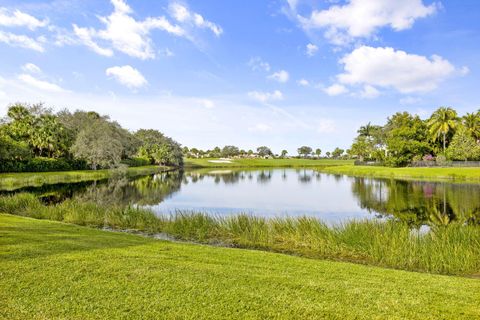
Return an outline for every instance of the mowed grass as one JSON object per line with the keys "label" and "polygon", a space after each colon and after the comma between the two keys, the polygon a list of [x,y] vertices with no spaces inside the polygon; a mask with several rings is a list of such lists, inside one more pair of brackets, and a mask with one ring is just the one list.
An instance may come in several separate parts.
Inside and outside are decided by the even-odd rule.
{"label": "mowed grass", "polygon": [[337,262],[313,260],[273,253],[160,241],[133,235],[108,232],[59,223],[0,214],[0,318],[5,319],[476,319],[480,318],[480,280],[476,279],[415,273]]}
{"label": "mowed grass", "polygon": [[353,176],[359,176],[378,177],[404,179],[420,180],[453,181],[457,181],[480,182],[480,167],[442,167],[438,168],[418,167],[409,167],[395,168],[375,166],[365,166],[343,165],[342,166],[326,167],[319,169],[322,172],[336,174],[341,174]]}
{"label": "mowed grass", "polygon": [[[47,184],[68,183],[100,180],[109,178],[112,174],[116,174],[111,170],[80,170],[78,171],[44,172],[7,173],[0,173],[0,189],[5,190],[13,190],[24,187],[31,186],[41,186]],[[166,167],[152,166],[144,166],[142,167],[131,167],[127,169],[127,175],[134,176],[152,174],[167,169]]]}
{"label": "mowed grass", "polygon": [[353,165],[353,160],[318,159],[298,159],[294,158],[288,159],[229,159],[230,163],[220,163],[218,158],[209,158],[193,159],[189,158],[184,160],[186,168],[221,168],[236,167],[240,168],[255,167],[259,168],[264,167],[278,168],[285,167],[317,167],[330,166],[349,165]]}

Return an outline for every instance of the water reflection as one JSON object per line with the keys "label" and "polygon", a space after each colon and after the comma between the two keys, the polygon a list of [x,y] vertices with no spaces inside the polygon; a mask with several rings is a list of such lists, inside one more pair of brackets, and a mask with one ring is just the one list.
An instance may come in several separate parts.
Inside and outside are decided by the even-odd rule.
{"label": "water reflection", "polygon": [[384,218],[397,219],[416,226],[425,225],[444,225],[453,223],[468,224],[480,224],[480,184],[459,184],[403,181],[384,179],[360,178],[323,174],[311,169],[263,169],[261,170],[214,170],[172,171],[134,179],[122,178],[91,183],[66,184],[47,186],[40,188],[27,188],[19,191],[35,193],[46,203],[56,203],[71,198],[105,204],[147,206],[159,213],[163,213],[180,209],[202,211],[218,214],[227,214],[245,212],[265,216],[294,215],[312,215],[327,221],[337,222],[355,218]]}

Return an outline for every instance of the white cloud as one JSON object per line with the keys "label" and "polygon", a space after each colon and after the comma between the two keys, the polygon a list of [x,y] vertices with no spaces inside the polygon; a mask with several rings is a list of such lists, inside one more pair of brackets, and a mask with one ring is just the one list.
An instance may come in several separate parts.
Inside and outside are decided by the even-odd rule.
{"label": "white cloud", "polygon": [[221,27],[214,23],[205,19],[202,15],[198,14],[199,13],[192,12],[185,6],[181,4],[177,3],[171,3],[169,7],[171,15],[179,22],[181,23],[193,25],[199,28],[206,28],[212,31],[217,37],[221,35],[223,31]]}
{"label": "white cloud", "polygon": [[437,4],[424,5],[422,0],[348,0],[346,4],[342,5],[335,4],[324,10],[313,10],[309,17],[304,17],[297,14],[297,18],[305,30],[318,29],[325,29],[325,37],[334,44],[339,45],[351,42],[353,38],[365,37],[369,37],[382,27],[389,27],[396,31],[399,31],[411,28],[414,23],[417,19],[424,18],[433,14],[437,11]]}
{"label": "white cloud", "polygon": [[39,89],[43,91],[54,92],[58,93],[60,92],[64,92],[68,91],[53,83],[52,83],[42,80],[36,78],[29,74],[20,74],[18,77],[19,81],[20,80],[24,83],[32,87]]}
{"label": "white cloud", "polygon": [[12,12],[2,7],[0,10],[0,26],[11,27],[26,27],[31,30],[35,30],[35,29],[40,27],[44,27],[48,25],[48,19],[40,20],[30,15],[19,10]]}
{"label": "white cloud", "polygon": [[248,128],[248,131],[253,132],[267,132],[272,130],[272,127],[264,123],[259,123],[253,126]]}
{"label": "white cloud", "polygon": [[310,85],[309,81],[305,79],[301,79],[297,81],[297,84],[301,86],[304,86],[305,87]]}
{"label": "white cloud", "polygon": [[407,96],[399,100],[400,104],[405,105],[417,104],[418,103],[422,101],[422,99],[418,97]]}
{"label": "white cloud", "polygon": [[11,46],[24,48],[29,49],[40,52],[44,51],[43,45],[44,39],[42,38],[33,39],[33,38],[23,35],[19,35],[8,32],[0,31],[0,41],[7,44]]}
{"label": "white cloud", "polygon": [[433,55],[430,59],[424,56],[409,54],[403,51],[387,47],[383,48],[382,47],[376,48],[363,46],[346,55],[339,62],[344,65],[344,73],[337,75],[338,79],[342,84],[355,85],[365,85],[389,88],[393,88],[403,93],[422,92],[430,91],[435,89],[441,81],[453,74],[456,69],[451,63],[437,55]]}
{"label": "white cloud", "polygon": [[268,72],[271,70],[270,64],[269,63],[264,61],[259,57],[253,57],[249,60],[248,65],[254,71],[263,71],[261,70]]}
{"label": "white cloud", "polygon": [[40,68],[34,64],[32,63],[26,63],[21,67],[24,72],[35,74],[36,72],[37,74],[42,72]]}
{"label": "white cloud", "polygon": [[213,101],[209,99],[200,99],[199,102],[201,103],[203,107],[207,109],[211,109],[215,107],[215,105],[214,101]]}
{"label": "white cloud", "polygon": [[348,89],[344,86],[340,84],[334,84],[330,86],[323,89],[323,90],[327,95],[331,96],[335,96],[343,94],[348,92]]}
{"label": "white cloud", "polygon": [[281,71],[276,72],[271,75],[270,74],[267,78],[271,80],[278,81],[276,82],[284,83],[288,82],[289,78],[289,74],[288,72],[284,70],[279,70]]}
{"label": "white cloud", "polygon": [[320,119],[317,128],[317,132],[322,133],[330,133],[335,131],[335,123],[333,120],[329,119]]}
{"label": "white cloud", "polygon": [[106,69],[106,75],[115,78],[118,82],[127,87],[131,89],[136,89],[145,86],[148,82],[138,70],[134,68],[129,65],[123,66],[117,66]]}
{"label": "white cloud", "polygon": [[374,87],[370,85],[365,85],[360,93],[360,97],[369,99],[378,97],[380,94],[379,90],[378,90]]}
{"label": "white cloud", "polygon": [[311,43],[310,43],[306,45],[306,52],[307,56],[311,57],[315,55],[316,54],[318,50],[318,46],[315,45]]}
{"label": "white cloud", "polygon": [[97,53],[106,56],[112,56],[114,51],[110,48],[105,48],[98,44],[95,40],[101,40],[114,49],[124,53],[130,56],[142,59],[150,59],[155,57],[155,53],[152,47],[152,41],[150,37],[150,31],[156,29],[162,30],[177,36],[185,36],[185,30],[179,26],[171,24],[164,16],[148,18],[142,21],[137,21],[131,16],[132,10],[124,0],[110,0],[114,7],[113,13],[106,17],[99,17],[99,20],[105,25],[105,29],[98,30],[90,28],[79,27],[73,24],[74,32],[82,43]]}
{"label": "white cloud", "polygon": [[276,90],[272,92],[264,92],[254,91],[248,92],[248,96],[251,98],[264,103],[271,101],[276,101],[283,100],[283,95],[281,91],[277,90]]}

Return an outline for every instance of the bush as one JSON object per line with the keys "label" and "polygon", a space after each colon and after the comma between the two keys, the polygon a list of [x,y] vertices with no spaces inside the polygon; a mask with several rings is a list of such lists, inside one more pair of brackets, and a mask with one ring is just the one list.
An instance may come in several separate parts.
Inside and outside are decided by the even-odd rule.
{"label": "bush", "polygon": [[4,160],[0,162],[0,172],[38,172],[61,171],[80,170],[84,170],[88,169],[86,162],[81,160],[59,159],[39,157],[26,160]]}
{"label": "bush", "polygon": [[135,167],[146,166],[151,164],[150,160],[145,158],[135,157],[136,158],[131,158],[122,160],[121,163],[126,165],[130,167]]}

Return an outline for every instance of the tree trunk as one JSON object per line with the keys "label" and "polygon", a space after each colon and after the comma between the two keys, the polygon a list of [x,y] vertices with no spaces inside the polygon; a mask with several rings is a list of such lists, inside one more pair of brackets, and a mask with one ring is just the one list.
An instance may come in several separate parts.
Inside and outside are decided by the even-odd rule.
{"label": "tree trunk", "polygon": [[446,134],[447,133],[443,132],[443,149],[445,155],[446,147]]}

